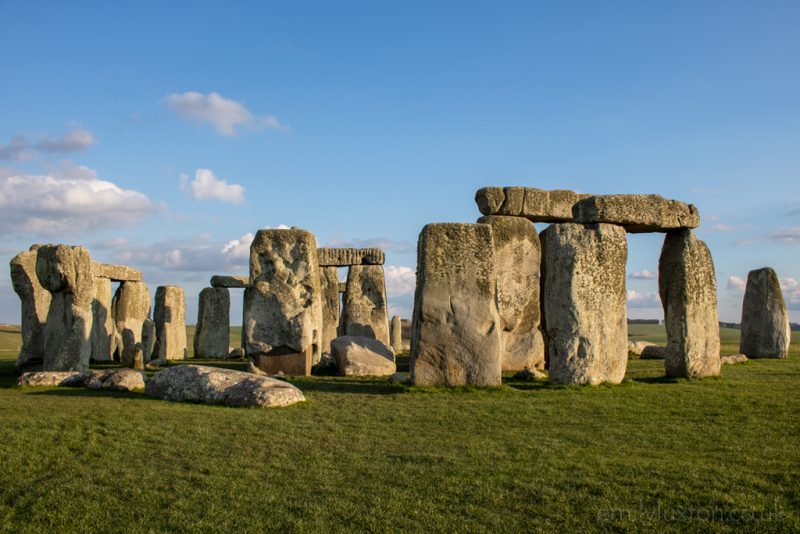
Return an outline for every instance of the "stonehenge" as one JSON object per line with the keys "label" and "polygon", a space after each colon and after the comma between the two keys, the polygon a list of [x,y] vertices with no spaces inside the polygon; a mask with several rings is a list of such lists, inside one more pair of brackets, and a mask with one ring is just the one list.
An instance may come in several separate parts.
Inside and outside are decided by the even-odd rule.
{"label": "stonehenge", "polygon": [[750,358],[787,358],[791,336],[788,312],[777,274],[773,269],[767,267],[750,271],[748,275],[742,307],[741,326],[740,353]]}
{"label": "stonehenge", "polygon": [[[144,341],[144,335],[149,327],[145,324],[150,319],[151,305],[151,297],[147,284],[142,281],[124,281],[118,287],[112,300],[112,314],[114,318],[118,341],[117,348],[117,356],[121,359],[126,350],[125,339],[134,345]],[[149,341],[154,347],[155,343],[155,335],[153,330]],[[145,355],[145,360],[150,360],[153,351]],[[130,331],[131,335],[123,338],[125,331]],[[132,351],[134,347],[127,347],[128,352]]]}
{"label": "stonehenge", "polygon": [[28,251],[19,252],[10,262],[10,271],[12,286],[19,297],[21,302],[21,323],[22,345],[16,364],[17,371],[21,372],[28,368],[42,365],[44,356],[44,332],[51,300],[50,292],[45,289],[39,281],[36,275],[36,265],[38,245],[32,245]]}
{"label": "stonehenge", "polygon": [[207,287],[200,291],[198,305],[198,316],[193,341],[194,356],[202,358],[226,358],[229,352],[230,336],[230,291],[225,287]]}
{"label": "stonehenge", "polygon": [[176,286],[159,286],[156,291],[153,315],[156,333],[156,345],[153,357],[159,360],[181,360],[187,358],[187,344],[185,314],[185,301],[183,288]]}
{"label": "stonehenge", "polygon": [[379,340],[387,347],[391,347],[388,319],[388,306],[387,302],[383,267],[379,265],[353,265],[348,268],[347,289],[343,296],[342,319],[343,335],[366,337]]}
{"label": "stonehenge", "polygon": [[338,328],[340,321],[340,296],[338,276],[338,268],[335,266],[320,266],[320,281],[322,296],[322,341],[321,350],[323,354],[331,354],[331,341],[338,336]]}
{"label": "stonehenge", "polygon": [[390,337],[391,347],[396,354],[404,350],[403,344],[402,323],[401,318],[395,315],[391,318],[390,327]]}
{"label": "stonehenge", "polygon": [[378,248],[321,248],[317,250],[318,263],[322,267],[348,267],[354,265],[381,265],[385,262],[384,252]]}

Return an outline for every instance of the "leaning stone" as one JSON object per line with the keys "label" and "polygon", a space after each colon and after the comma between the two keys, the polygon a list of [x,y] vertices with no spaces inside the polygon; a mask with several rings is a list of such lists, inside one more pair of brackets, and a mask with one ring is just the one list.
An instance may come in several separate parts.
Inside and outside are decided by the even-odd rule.
{"label": "leaning stone", "polygon": [[721,357],[720,360],[722,365],[732,365],[740,363],[745,363],[748,361],[748,357],[743,354],[737,354],[735,355],[730,355]]}
{"label": "leaning stone", "polygon": [[665,368],[668,377],[698,378],[718,375],[720,370],[720,344],[715,270],[709,249],[703,241],[697,239],[689,229],[667,233],[659,261],[659,292],[664,312],[667,337],[667,349]]}
{"label": "leaning stone", "polygon": [[749,271],[742,308],[741,325],[740,352],[751,358],[787,358],[791,337],[788,312],[777,274],[773,269],[766,267],[761,269]]}
{"label": "leaning stone", "polygon": [[493,253],[492,229],[490,225],[446,223],[425,225],[420,235],[418,246],[418,265],[411,347],[410,366],[412,381],[415,385],[429,386],[434,385],[458,386],[462,385],[501,386],[501,349],[499,335],[499,320],[496,301],[496,274]]}
{"label": "leaning stone", "polygon": [[212,367],[191,365],[179,365],[156,373],[146,384],[145,393],[150,396],[172,401],[181,401],[234,406],[259,407],[281,407],[304,401],[304,396],[300,390],[287,382],[240,371]]}
{"label": "leaning stone", "polygon": [[628,352],[636,356],[641,356],[644,350],[648,347],[655,346],[655,344],[650,342],[644,341],[632,341],[628,340]]}
{"label": "leaning stone", "polygon": [[486,187],[477,191],[475,199],[482,214],[524,217],[533,222],[573,222],[573,205],[580,200],[591,196],[566,190],[546,190],[528,187]]}
{"label": "leaning stone", "polygon": [[21,306],[21,328],[22,346],[16,362],[17,373],[28,370],[43,363],[44,355],[44,332],[51,300],[51,294],[41,285],[36,274],[36,265],[38,245],[34,245],[28,251],[20,252],[10,262],[11,281],[14,290],[20,298]]}
{"label": "leaning stone", "polygon": [[260,368],[270,375],[280,371],[290,375],[309,375],[312,367],[321,357],[322,311],[319,266],[316,255],[316,239],[310,232],[295,228],[258,230],[250,248],[250,271],[251,286],[245,290],[243,336],[246,354]]}
{"label": "leaning stone", "polygon": [[224,358],[228,355],[230,339],[230,291],[226,288],[217,288],[211,287],[202,289],[199,295],[198,310],[198,316],[193,340],[194,358]]}
{"label": "leaning stone", "polygon": [[63,387],[83,387],[87,379],[92,375],[88,372],[68,371],[41,371],[39,372],[27,372],[22,374],[17,381],[17,386],[52,387],[56,386]]}
{"label": "leaning stone", "polygon": [[627,245],[626,233],[621,227],[604,224],[587,226],[571,223],[552,224],[540,234],[543,251],[543,304],[549,360],[549,381],[559,384],[582,384],[619,383],[624,379],[627,363],[626,273]]}
{"label": "leaning stone", "polygon": [[376,339],[387,346],[391,346],[389,333],[388,314],[388,308],[383,267],[379,265],[353,265],[348,270],[347,285],[348,289],[344,296],[342,308],[344,335],[349,336],[367,337]]}
{"label": "leaning stone", "polygon": [[380,248],[363,248],[359,249],[353,248],[321,248],[317,250],[317,256],[320,266],[324,267],[329,266],[334,266],[338,267],[356,265],[381,265],[385,262],[384,253]]}
{"label": "leaning stone", "polygon": [[320,280],[322,311],[322,345],[321,350],[322,354],[331,354],[330,341],[337,337],[337,332],[340,320],[340,299],[338,275],[338,267],[320,267]]}
{"label": "leaning stone", "polygon": [[101,362],[113,360],[114,344],[114,322],[111,310],[112,293],[111,288],[111,282],[109,278],[95,276],[93,281],[94,293],[92,304],[93,322],[91,336],[91,360]]}
{"label": "leaning stone", "polygon": [[497,273],[497,304],[500,321],[500,338],[502,349],[502,371],[519,371],[527,368],[544,367],[544,342],[540,326],[540,279],[541,249],[539,237],[533,224],[524,218],[507,216],[484,216],[477,222],[491,225],[493,230],[494,254]]}
{"label": "leaning stone", "polygon": [[93,371],[90,376],[85,382],[85,387],[92,389],[101,389],[113,391],[131,391],[145,389],[145,375],[140,371],[129,369],[110,369],[101,371]]}
{"label": "leaning stone", "polygon": [[396,365],[394,359],[394,354],[389,347],[377,340],[365,337],[343,336],[335,339],[331,342],[332,354],[336,362],[340,374],[344,376],[387,376],[396,372]]}
{"label": "leaning stone", "polygon": [[403,349],[402,322],[400,316],[394,316],[391,318],[390,331],[391,346],[395,354],[402,352]]}
{"label": "leaning stone", "polygon": [[212,287],[219,288],[247,288],[250,284],[250,280],[249,276],[237,276],[215,275],[211,277],[210,284]]}
{"label": "leaning stone", "polygon": [[[144,340],[144,334],[151,334],[145,322],[149,320],[151,305],[151,298],[148,286],[143,282],[122,282],[118,288],[112,300],[112,312],[118,337],[117,349],[121,357],[124,347],[122,336],[127,329],[133,334],[133,343],[143,342],[146,352],[150,346],[155,346],[155,330],[153,326],[151,340]],[[145,357],[152,357],[153,349]]]}
{"label": "leaning stone", "polygon": [[45,245],[37,249],[36,273],[41,285],[52,294],[44,331],[43,360],[43,370],[48,371],[86,371],[91,357],[92,306],[94,287],[92,271],[92,261],[88,252],[84,247],[61,245]]}
{"label": "leaning stone", "polygon": [[680,229],[699,227],[700,221],[699,210],[693,205],[674,200],[669,200],[657,195],[599,195],[587,198],[575,204],[573,211],[575,221],[582,224],[606,223],[620,225],[630,233],[653,232],[664,232]]}
{"label": "leaning stone", "polygon": [[115,265],[96,262],[92,262],[92,269],[94,277],[100,277],[107,278],[116,282],[140,282],[143,280],[142,273],[139,271],[130,267],[122,265]]}
{"label": "leaning stone", "polygon": [[156,291],[154,313],[154,319],[156,331],[156,345],[154,353],[156,358],[171,360],[181,360],[187,358],[187,346],[185,312],[185,300],[183,287],[175,286],[159,286]]}
{"label": "leaning stone", "polygon": [[640,355],[640,359],[653,359],[666,360],[667,356],[667,347],[660,346],[654,345],[650,345],[642,348]]}

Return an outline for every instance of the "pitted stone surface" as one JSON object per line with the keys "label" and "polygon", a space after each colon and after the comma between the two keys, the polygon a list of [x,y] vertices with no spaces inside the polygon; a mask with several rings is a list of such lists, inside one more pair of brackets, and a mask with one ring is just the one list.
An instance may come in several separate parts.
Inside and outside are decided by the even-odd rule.
{"label": "pitted stone surface", "polygon": [[187,358],[187,346],[185,312],[185,299],[183,287],[175,286],[159,286],[156,291],[154,313],[154,318],[156,334],[156,345],[153,358],[171,360],[181,360]]}
{"label": "pitted stone surface", "polygon": [[143,280],[142,273],[139,271],[128,266],[108,264],[97,262],[92,262],[92,269],[94,277],[100,277],[107,278],[115,282],[134,281],[139,282]]}
{"label": "pitted stone surface", "polygon": [[221,288],[247,288],[250,284],[250,276],[215,275],[211,277],[210,284],[212,287]]}
{"label": "pitted stone surface", "polygon": [[549,358],[549,381],[560,384],[581,384],[620,383],[624,377],[627,363],[626,273],[627,243],[626,233],[622,227],[604,224],[588,226],[571,223],[552,224],[540,234],[543,253],[543,305],[547,347]]}
{"label": "pitted stone surface", "polygon": [[44,353],[44,332],[51,299],[51,294],[40,283],[36,274],[36,265],[38,245],[34,245],[28,251],[20,252],[10,262],[11,285],[21,300],[21,325],[22,347],[16,362],[16,368],[19,372],[36,365],[42,364]]}
{"label": "pitted stone surface", "polygon": [[395,353],[399,353],[403,351],[402,321],[399,316],[394,316],[391,318],[390,329],[391,347]]}
{"label": "pitted stone surface", "polygon": [[346,282],[339,282],[338,287],[338,289],[339,293],[345,293],[347,287]]}
{"label": "pitted stone surface", "polygon": [[145,341],[144,345],[145,359],[149,359],[153,353],[153,349],[147,354],[147,347],[155,347],[155,329],[152,330],[152,336],[148,342],[143,338],[145,323],[149,319],[151,307],[151,298],[148,286],[143,282],[122,282],[118,288],[112,300],[112,314],[115,324],[116,350],[121,357],[125,349],[123,339],[124,331],[129,330],[134,337],[128,338],[134,344]]}
{"label": "pitted stone surface", "polygon": [[686,228],[697,228],[701,222],[698,209],[693,205],[678,201],[666,199],[658,195],[600,195],[588,197],[575,204],[573,214],[576,222],[583,224],[606,223],[623,226],[630,233],[652,232],[664,232]]}
{"label": "pitted stone surface", "polygon": [[230,293],[227,288],[219,287],[211,287],[202,289],[199,295],[198,312],[198,317],[193,340],[194,356],[204,358],[224,358],[228,357],[230,341]]}
{"label": "pitted stone surface", "polygon": [[573,205],[580,200],[591,196],[586,194],[580,194],[567,190],[546,190],[528,187],[486,187],[477,191],[475,198],[482,215],[498,215],[524,217],[533,222],[568,222],[573,220]]}
{"label": "pitted stone surface", "polygon": [[667,337],[665,364],[666,374],[671,377],[698,378],[718,375],[720,371],[720,343],[715,272],[712,257],[706,244],[696,238],[689,229],[667,233],[659,261],[659,292],[664,312]]}
{"label": "pitted stone surface", "polygon": [[788,312],[777,274],[773,269],[766,267],[749,272],[742,308],[741,325],[740,352],[750,358],[787,358],[791,337]]}
{"label": "pitted stone surface", "polygon": [[37,372],[28,372],[21,374],[17,381],[17,386],[50,387],[83,387],[87,379],[91,377],[91,373],[87,372],[69,371],[41,371]]}
{"label": "pitted stone surface", "polygon": [[321,248],[317,250],[317,255],[320,266],[340,266],[363,265],[381,265],[385,262],[384,253],[380,248]]}
{"label": "pitted stone surface", "polygon": [[322,337],[322,309],[319,266],[316,254],[316,239],[310,232],[299,228],[259,230],[250,246],[250,274],[251,286],[245,290],[243,338],[247,355],[261,369],[271,374],[281,371],[287,374],[310,374],[311,366],[320,360]]}
{"label": "pitted stone surface", "polygon": [[331,341],[337,337],[337,332],[340,320],[340,299],[338,275],[338,267],[320,267],[320,279],[322,310],[322,343],[321,352],[324,354],[331,354]]}
{"label": "pitted stone surface", "polygon": [[462,385],[497,386],[501,385],[501,361],[499,331],[499,320],[496,301],[496,276],[491,225],[445,223],[426,225],[419,236],[417,274],[410,365],[412,381],[417,385],[438,385],[457,386]]}
{"label": "pitted stone surface", "polygon": [[348,268],[347,289],[343,299],[342,314],[343,334],[349,336],[366,337],[376,339],[387,346],[391,346],[389,333],[388,314],[388,308],[383,267],[379,265],[355,265]]}
{"label": "pitted stone surface", "polygon": [[115,342],[114,322],[111,309],[112,294],[111,289],[111,280],[108,278],[95,276],[93,281],[94,293],[92,304],[93,322],[91,336],[91,360],[96,361],[111,361],[113,357]]}
{"label": "pitted stone surface", "polygon": [[372,338],[349,336],[344,336],[334,339],[331,343],[332,353],[340,374],[344,376],[389,376],[396,372],[395,356],[391,349],[379,341]]}
{"label": "pitted stone surface", "polygon": [[507,216],[484,216],[477,222],[491,225],[493,229],[494,255],[497,273],[497,303],[500,320],[500,339],[502,347],[502,371],[521,371],[527,368],[544,368],[544,342],[540,326],[540,277],[541,249],[539,237],[533,224],[524,218]]}
{"label": "pitted stone surface", "polygon": [[92,389],[99,389],[124,392],[145,389],[145,377],[143,372],[132,369],[109,369],[100,371],[92,371],[90,375],[85,382],[85,387]]}

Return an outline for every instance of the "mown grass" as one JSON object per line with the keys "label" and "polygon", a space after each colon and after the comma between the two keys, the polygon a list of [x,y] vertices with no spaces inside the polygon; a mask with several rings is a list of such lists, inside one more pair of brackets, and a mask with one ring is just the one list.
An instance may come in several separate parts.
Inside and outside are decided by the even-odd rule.
{"label": "mown grass", "polygon": [[255,410],[173,403],[150,399],[141,394],[13,387],[13,359],[0,360],[0,529],[7,531],[390,531],[537,531],[541,530],[796,531],[800,528],[800,465],[796,447],[800,429],[800,356],[796,343],[789,360],[761,360],[724,368],[721,378],[693,382],[664,379],[662,361],[630,360],[627,382],[618,386],[564,387],[505,379],[503,388],[454,390],[393,386],[383,380],[330,377],[293,378],[309,401],[285,409]]}

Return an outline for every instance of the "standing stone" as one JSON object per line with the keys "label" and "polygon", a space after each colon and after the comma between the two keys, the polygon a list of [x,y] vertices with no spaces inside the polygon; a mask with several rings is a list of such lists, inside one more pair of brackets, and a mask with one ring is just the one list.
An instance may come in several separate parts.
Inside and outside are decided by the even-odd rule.
{"label": "standing stone", "polygon": [[776,272],[771,268],[766,267],[761,269],[749,271],[742,309],[741,327],[740,352],[750,358],[787,358],[791,337],[788,312]]}
{"label": "standing stone", "polygon": [[[121,283],[116,292],[112,301],[112,314],[114,319],[117,343],[117,352],[120,358],[124,350],[124,331],[129,330],[133,333],[133,344],[143,341],[142,337],[145,321],[149,320],[151,305],[151,299],[148,286],[144,282],[132,281],[126,281]],[[152,352],[144,357],[149,358]]]}
{"label": "standing stone", "polygon": [[44,332],[51,300],[51,294],[40,283],[36,275],[36,265],[38,245],[34,245],[29,250],[17,254],[10,262],[10,270],[12,285],[21,302],[21,325],[22,345],[16,364],[17,371],[22,372],[27,368],[43,363],[44,353]]}
{"label": "standing stone", "polygon": [[388,347],[391,346],[389,333],[388,310],[383,267],[379,265],[354,265],[348,268],[347,289],[343,299],[343,319],[344,335],[349,336],[373,338],[381,342]]}
{"label": "standing stone", "polygon": [[62,245],[44,245],[37,250],[36,272],[40,283],[52,295],[44,332],[43,370],[48,371],[84,371],[88,369],[91,355],[92,305],[94,290],[91,258],[88,251],[83,247]]}
{"label": "standing stone", "polygon": [[212,358],[219,359],[228,357],[230,338],[230,294],[227,288],[219,288],[209,287],[200,291],[199,298],[198,317],[193,340],[194,356],[198,358]]}
{"label": "standing stone", "polygon": [[402,322],[400,316],[393,316],[391,320],[391,346],[395,353],[399,353],[403,351]]}
{"label": "standing stone", "polygon": [[502,371],[520,371],[526,368],[544,368],[544,342],[540,326],[541,313],[540,308],[540,279],[541,249],[539,237],[533,224],[525,218],[504,216],[484,216],[477,222],[491,225],[493,229],[494,255],[497,273],[497,303],[500,320],[500,337],[502,348]]}
{"label": "standing stone", "polygon": [[312,367],[321,358],[322,309],[319,268],[316,253],[316,238],[309,232],[299,228],[258,230],[250,247],[250,274],[251,286],[245,289],[243,337],[245,351],[256,366],[269,374],[280,372],[291,375],[309,375]]}
{"label": "standing stone", "polygon": [[141,341],[140,343],[142,347],[143,355],[145,362],[150,361],[154,357],[156,342],[156,333],[155,322],[150,318],[143,320],[141,334]]}
{"label": "standing stone", "polygon": [[176,286],[159,286],[156,291],[154,313],[154,319],[156,330],[156,339],[155,358],[161,360],[181,360],[187,358],[187,346],[185,312],[185,300],[183,288]]}
{"label": "standing stone", "polygon": [[718,375],[720,371],[720,345],[715,272],[712,257],[706,244],[696,238],[689,229],[667,233],[659,261],[659,291],[664,311],[667,339],[665,363],[666,374],[671,377],[698,378]]}
{"label": "standing stone", "polygon": [[627,247],[626,232],[622,227],[604,224],[585,226],[573,223],[552,224],[541,233],[543,277],[542,292],[550,381],[559,384],[581,384],[620,383],[624,377],[627,363],[626,274]]}
{"label": "standing stone", "polygon": [[410,363],[411,379],[414,384],[423,386],[436,385],[458,386],[462,385],[497,386],[501,385],[501,362],[498,315],[496,301],[496,275],[493,254],[492,229],[490,225],[445,223],[425,225],[420,235],[418,245],[417,283],[415,295]]}
{"label": "standing stone", "polygon": [[113,361],[114,343],[114,322],[111,311],[112,294],[111,289],[111,279],[104,277],[95,276],[93,280],[94,292],[92,304],[93,318],[93,323],[91,337],[92,351],[91,360],[96,361]]}
{"label": "standing stone", "polygon": [[338,268],[334,266],[325,266],[320,268],[320,279],[322,303],[322,345],[321,352],[324,354],[331,354],[331,341],[337,337],[337,331],[340,320],[340,305],[338,272]]}

